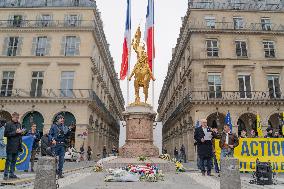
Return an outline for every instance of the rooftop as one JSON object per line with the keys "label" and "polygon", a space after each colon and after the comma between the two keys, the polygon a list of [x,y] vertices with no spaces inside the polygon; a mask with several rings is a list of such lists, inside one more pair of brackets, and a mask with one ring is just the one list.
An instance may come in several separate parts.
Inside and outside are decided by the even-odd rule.
{"label": "rooftop", "polygon": [[24,8],[43,7],[92,7],[96,8],[96,4],[95,0],[0,0],[0,8]]}

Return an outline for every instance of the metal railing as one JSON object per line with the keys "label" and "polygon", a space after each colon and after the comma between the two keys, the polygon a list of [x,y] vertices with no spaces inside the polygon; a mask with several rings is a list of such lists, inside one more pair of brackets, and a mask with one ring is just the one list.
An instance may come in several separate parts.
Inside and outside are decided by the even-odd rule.
{"label": "metal railing", "polygon": [[95,26],[94,21],[92,20],[79,20],[75,21],[55,20],[0,20],[0,28],[46,28],[44,29],[49,28],[94,28]]}
{"label": "metal railing", "polygon": [[165,125],[182,113],[182,112],[187,106],[188,105],[193,102],[202,102],[206,101],[210,102],[215,101],[215,102],[228,101],[226,102],[235,101],[240,101],[238,102],[245,101],[255,102],[260,101],[284,101],[284,94],[280,92],[275,94],[271,92],[263,91],[252,91],[248,92],[240,91],[221,91],[217,93],[218,92],[202,91],[193,91],[188,93],[173,111],[170,115],[165,124]]}
{"label": "metal railing", "polygon": [[112,114],[94,91],[90,89],[47,89],[37,90],[17,89],[12,89],[14,90],[10,90],[0,91],[0,100],[5,98],[28,99],[52,99],[56,100],[60,99],[73,100],[71,99],[83,100],[81,99],[89,100],[93,101],[100,109],[110,122],[114,124],[118,127],[119,127],[119,123],[118,122]]}
{"label": "metal railing", "polygon": [[21,0],[23,1],[15,0],[0,0],[0,8],[10,8],[14,7],[18,8],[35,7],[96,7],[96,2],[93,0]]}
{"label": "metal railing", "polygon": [[227,0],[226,1],[220,2],[210,2],[198,1],[190,2],[189,4],[189,8],[192,9],[207,9],[226,10],[237,10],[256,11],[284,11],[284,6],[280,1],[278,2],[268,2],[248,1],[243,1],[239,3],[228,2]]}
{"label": "metal railing", "polygon": [[280,32],[284,32],[284,24],[278,24],[270,23],[272,24],[254,23],[244,23],[241,25],[236,25],[235,23],[231,22],[215,22],[215,24],[210,26],[207,26],[207,24],[204,20],[204,22],[190,22],[189,25],[189,29],[192,30],[213,30],[211,31],[217,30],[215,31],[222,30],[226,30],[245,31],[259,31],[268,32],[273,31]]}

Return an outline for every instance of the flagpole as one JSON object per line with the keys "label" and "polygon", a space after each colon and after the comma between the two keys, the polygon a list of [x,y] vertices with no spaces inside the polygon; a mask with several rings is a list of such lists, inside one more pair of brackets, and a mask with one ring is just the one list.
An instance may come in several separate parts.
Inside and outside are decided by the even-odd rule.
{"label": "flagpole", "polygon": [[[154,28],[155,30],[154,23],[155,23],[154,20],[154,0],[151,2],[153,3],[151,7],[152,9],[152,13],[153,19],[152,17],[153,22],[153,26],[152,37],[152,73],[155,78],[154,65],[155,65],[154,62]],[[152,84],[152,105],[154,109],[155,103],[154,105],[155,99],[154,89],[155,87],[155,81],[153,81]]]}
{"label": "flagpole", "polygon": [[130,83],[129,79],[128,79],[130,75],[130,71],[131,59],[131,47],[132,49],[131,44],[131,0],[129,0],[129,14],[127,19],[129,20],[129,31],[130,39],[128,41],[128,63],[127,78],[127,102],[126,106],[130,105],[129,104],[130,98],[129,100],[130,92],[129,87]]}

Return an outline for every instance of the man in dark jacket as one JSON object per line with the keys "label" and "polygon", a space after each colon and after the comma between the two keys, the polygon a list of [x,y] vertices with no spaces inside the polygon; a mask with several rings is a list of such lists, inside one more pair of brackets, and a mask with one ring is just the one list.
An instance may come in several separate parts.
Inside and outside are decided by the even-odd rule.
{"label": "man in dark jacket", "polygon": [[224,129],[221,135],[221,137],[219,145],[221,149],[221,158],[228,157],[233,157],[234,153],[234,148],[238,146],[239,144],[239,140],[236,134],[232,133],[229,125],[225,124],[224,127]]}
{"label": "man in dark jacket", "polygon": [[27,136],[31,136],[35,139],[34,140],[31,153],[31,160],[30,158],[31,166],[31,172],[34,172],[34,163],[37,151],[39,147],[40,135],[40,134],[37,130],[37,126],[34,122],[33,124],[32,122],[31,129],[27,134]]}
{"label": "man in dark jacket", "polygon": [[49,133],[49,141],[52,143],[53,147],[52,146],[54,154],[59,157],[58,161],[58,165],[57,172],[59,178],[63,178],[63,167],[64,163],[65,149],[67,145],[67,140],[71,132],[71,129],[73,128],[68,128],[68,127],[64,125],[64,116],[60,115],[59,114],[56,118],[56,123],[51,126]]}
{"label": "man in dark jacket", "polygon": [[26,130],[22,129],[22,128],[20,123],[18,122],[19,118],[19,114],[15,112],[12,115],[12,121],[7,123],[5,128],[4,135],[7,139],[6,154],[7,154],[5,166],[4,175],[4,180],[8,180],[6,179],[11,178],[13,179],[18,178],[14,173],[17,159],[18,155],[22,150],[21,144],[22,142],[22,134]]}
{"label": "man in dark jacket", "polygon": [[200,168],[203,176],[205,176],[206,169],[205,168],[206,166],[207,170],[207,175],[210,176],[211,176],[212,163],[213,151],[212,138],[214,137],[214,133],[212,133],[212,131],[207,125],[207,121],[206,119],[202,119],[201,122],[201,127],[199,127],[195,129],[194,138],[197,142],[197,149],[198,157],[200,160]]}

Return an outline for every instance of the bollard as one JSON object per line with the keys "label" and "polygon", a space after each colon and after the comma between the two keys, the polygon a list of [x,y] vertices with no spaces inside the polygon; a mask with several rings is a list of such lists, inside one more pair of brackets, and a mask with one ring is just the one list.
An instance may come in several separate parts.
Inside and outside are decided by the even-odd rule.
{"label": "bollard", "polygon": [[34,185],[34,189],[55,189],[57,188],[56,181],[56,160],[54,157],[50,157],[46,156],[47,157],[39,157],[36,171],[36,175]]}
{"label": "bollard", "polygon": [[241,183],[239,167],[239,160],[235,158],[222,158],[221,161],[221,165],[220,184],[220,189],[241,189]]}

